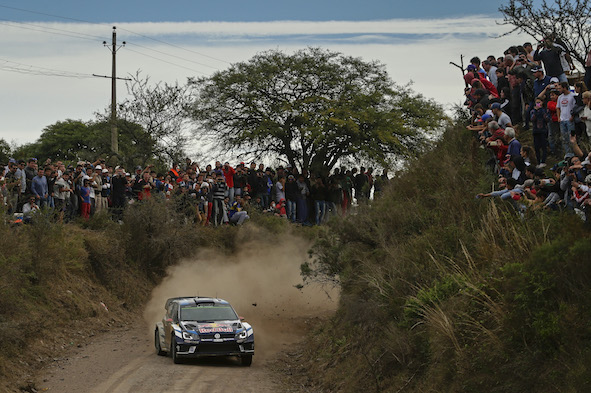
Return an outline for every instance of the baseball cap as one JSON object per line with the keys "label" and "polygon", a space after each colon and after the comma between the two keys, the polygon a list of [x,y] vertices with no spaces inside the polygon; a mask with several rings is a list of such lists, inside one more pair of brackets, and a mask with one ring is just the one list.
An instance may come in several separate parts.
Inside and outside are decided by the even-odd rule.
{"label": "baseball cap", "polygon": [[500,103],[494,103],[491,105],[491,109],[500,109],[501,107]]}

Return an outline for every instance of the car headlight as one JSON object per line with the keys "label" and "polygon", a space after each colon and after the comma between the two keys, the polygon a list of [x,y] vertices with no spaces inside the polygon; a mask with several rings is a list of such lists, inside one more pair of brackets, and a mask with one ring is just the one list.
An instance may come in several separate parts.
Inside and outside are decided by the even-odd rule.
{"label": "car headlight", "polygon": [[242,331],[236,334],[235,338],[237,342],[242,343],[240,342],[244,342],[247,337],[247,331],[245,330]]}
{"label": "car headlight", "polygon": [[195,341],[199,341],[200,339],[198,334],[183,331],[182,334],[184,340]]}

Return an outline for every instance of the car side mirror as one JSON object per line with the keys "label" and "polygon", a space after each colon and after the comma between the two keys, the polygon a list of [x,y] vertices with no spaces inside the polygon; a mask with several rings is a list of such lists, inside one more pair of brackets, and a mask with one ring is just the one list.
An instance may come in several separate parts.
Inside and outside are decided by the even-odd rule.
{"label": "car side mirror", "polygon": [[241,322],[245,320],[245,318],[241,316],[239,316],[239,319]]}
{"label": "car side mirror", "polygon": [[173,322],[173,319],[172,318],[168,318],[167,320],[166,318],[166,322]]}

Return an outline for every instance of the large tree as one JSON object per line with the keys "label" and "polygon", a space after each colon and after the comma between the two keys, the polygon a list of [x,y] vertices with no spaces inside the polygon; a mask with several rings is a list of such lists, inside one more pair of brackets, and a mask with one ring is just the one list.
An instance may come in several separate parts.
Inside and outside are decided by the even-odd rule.
{"label": "large tree", "polygon": [[44,128],[39,138],[33,143],[22,145],[15,150],[15,157],[26,159],[30,157],[36,157],[43,161],[47,158],[73,163],[82,160],[93,161],[100,157],[108,160],[109,164],[116,165],[122,165],[127,168],[131,168],[136,165],[154,164],[166,166],[156,153],[157,149],[156,142],[140,125],[123,120],[118,120],[117,126],[119,131],[120,149],[119,154],[115,157],[111,157],[110,125],[109,121],[86,122],[68,119],[64,121],[59,121]]}
{"label": "large tree", "polygon": [[349,158],[362,159],[387,165],[397,158],[414,154],[423,148],[431,133],[440,127],[444,116],[440,106],[412,91],[409,86],[397,86],[390,79],[382,64],[370,62],[317,48],[309,48],[290,55],[274,50],[260,53],[248,61],[234,64],[226,70],[217,72],[213,76],[190,80],[194,87],[195,99],[192,115],[201,127],[199,137],[207,137],[222,154],[236,152],[247,158],[273,157],[284,160],[295,168],[327,172],[340,161]]}
{"label": "large tree", "polygon": [[156,143],[153,147],[153,152],[157,157],[171,161],[179,161],[185,157],[184,151],[188,141],[188,111],[191,101],[189,92],[190,86],[186,85],[159,83],[152,84],[149,77],[143,77],[138,71],[131,79],[127,86],[130,97],[121,103],[118,110],[119,118],[141,125],[145,131]]}
{"label": "large tree", "polygon": [[544,37],[554,35],[557,41],[564,45],[572,57],[584,67],[586,55],[591,48],[591,3],[587,0],[554,0],[550,1],[518,0],[509,0],[508,4],[498,8],[504,17],[502,24],[514,26],[512,32],[518,31],[530,35],[534,40],[539,41]]}

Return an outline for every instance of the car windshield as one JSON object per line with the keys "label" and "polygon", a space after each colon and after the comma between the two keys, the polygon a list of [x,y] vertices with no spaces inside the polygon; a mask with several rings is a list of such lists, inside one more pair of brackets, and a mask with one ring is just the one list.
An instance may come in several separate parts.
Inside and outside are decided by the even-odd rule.
{"label": "car windshield", "polygon": [[239,319],[231,306],[225,305],[214,306],[207,305],[209,306],[189,306],[181,308],[181,320],[186,321],[196,321],[200,322],[213,321],[234,320]]}

